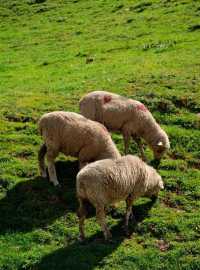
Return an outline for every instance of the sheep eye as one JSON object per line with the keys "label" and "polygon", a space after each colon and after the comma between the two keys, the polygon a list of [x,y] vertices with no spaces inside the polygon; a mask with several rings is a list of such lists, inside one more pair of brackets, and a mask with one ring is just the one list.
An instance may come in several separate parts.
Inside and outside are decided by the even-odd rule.
{"label": "sheep eye", "polygon": [[158,153],[160,154],[164,151],[162,149],[158,149],[157,152]]}

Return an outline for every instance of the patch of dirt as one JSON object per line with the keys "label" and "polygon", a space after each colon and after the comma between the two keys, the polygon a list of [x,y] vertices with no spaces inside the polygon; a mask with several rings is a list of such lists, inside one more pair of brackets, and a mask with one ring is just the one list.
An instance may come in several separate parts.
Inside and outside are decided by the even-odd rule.
{"label": "patch of dirt", "polygon": [[172,102],[173,102],[176,107],[181,108],[185,108],[191,111],[192,112],[196,112],[197,114],[200,110],[200,107],[198,103],[193,99],[195,98],[189,97],[181,97],[173,96],[170,98]]}
{"label": "patch of dirt", "polygon": [[[165,198],[162,199],[162,201],[167,207],[179,210],[183,210],[183,208],[181,204],[180,203],[180,202],[173,201],[169,194],[168,193],[165,197]],[[176,193],[176,194],[181,195],[182,193],[182,191],[177,188]]]}
{"label": "patch of dirt", "polygon": [[35,122],[35,121],[32,117],[28,116],[21,115],[17,116],[19,115],[9,115],[6,114],[4,115],[7,120],[11,122],[19,122],[23,123],[30,122]]}
{"label": "patch of dirt", "polygon": [[38,4],[46,2],[46,0],[32,0],[28,1],[28,3],[29,5]]}
{"label": "patch of dirt", "polygon": [[24,160],[22,159],[27,159],[29,157],[33,154],[32,152],[24,151],[19,153],[16,153],[15,157],[16,156],[18,158]]}
{"label": "patch of dirt", "polygon": [[157,105],[158,112],[159,111],[164,113],[168,113],[173,112],[175,111],[175,107],[174,107],[173,103],[167,100],[164,101],[164,100],[160,101],[159,101]]}
{"label": "patch of dirt", "polygon": [[49,11],[51,9],[44,7],[42,7],[38,9],[35,13],[43,13]]}
{"label": "patch of dirt", "polygon": [[196,161],[188,161],[188,164],[190,168],[192,168],[200,170],[200,161],[198,160]]}
{"label": "patch of dirt", "polygon": [[132,7],[129,8],[131,9],[129,10],[134,11],[138,13],[142,12],[146,9],[152,5],[152,2],[145,2],[138,4]]}
{"label": "patch of dirt", "polygon": [[121,4],[117,6],[112,10],[112,12],[116,12],[124,7],[124,6],[125,5]]}
{"label": "patch of dirt", "polygon": [[168,155],[171,159],[176,160],[178,159],[181,160],[179,159],[184,160],[187,158],[184,156],[185,155],[181,153],[176,151],[177,152],[174,151],[170,153],[168,153]]}

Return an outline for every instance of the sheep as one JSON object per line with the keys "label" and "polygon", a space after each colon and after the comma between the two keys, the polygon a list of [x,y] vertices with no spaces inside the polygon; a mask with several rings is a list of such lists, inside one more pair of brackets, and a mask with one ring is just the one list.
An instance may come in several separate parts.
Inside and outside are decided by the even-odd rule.
{"label": "sheep", "polygon": [[154,168],[148,165],[136,156],[128,155],[114,160],[108,159],[97,161],[86,166],[78,173],[76,180],[76,190],[79,206],[77,213],[79,221],[80,240],[83,241],[85,237],[84,230],[84,223],[87,213],[86,205],[89,201],[96,209],[96,218],[104,234],[105,240],[111,239],[111,234],[105,222],[105,208],[114,203],[121,201],[126,201],[125,231],[128,235],[128,228],[129,218],[132,214],[132,204],[139,196],[146,196],[148,197],[157,196],[159,191],[164,188],[163,182],[161,177]]}
{"label": "sheep", "polygon": [[45,160],[44,159],[46,154],[48,165],[49,179],[55,186],[59,184],[57,178],[54,161],[60,152],[73,157],[78,157],[80,168],[84,167],[87,163],[98,160],[108,158],[115,159],[121,156],[110,136],[110,135],[106,128],[101,124],[90,120],[77,113],[72,112],[54,111],[56,112],[45,113],[40,119],[38,124],[40,133],[44,139],[44,143],[41,147],[38,154],[39,168],[41,176],[45,178],[46,176]]}
{"label": "sheep", "polygon": [[131,137],[138,144],[141,154],[142,159],[146,160],[142,143],[141,142],[141,138],[145,140],[152,149],[154,154],[154,157],[158,165],[163,155],[170,147],[169,139],[165,131],[161,128],[145,105],[138,101],[131,99],[126,98],[119,95],[104,91],[94,91],[84,96],[80,101],[79,105],[81,114],[88,118],[99,122],[105,125],[109,131],[118,131],[122,133],[124,141],[125,154],[128,154],[128,150],[129,144]]}

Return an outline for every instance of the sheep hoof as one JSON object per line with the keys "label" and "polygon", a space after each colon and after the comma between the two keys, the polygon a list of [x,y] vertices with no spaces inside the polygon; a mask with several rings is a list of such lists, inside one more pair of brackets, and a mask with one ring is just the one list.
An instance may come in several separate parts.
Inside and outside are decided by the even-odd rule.
{"label": "sheep hoof", "polygon": [[61,188],[61,186],[59,183],[55,185],[54,183],[54,186],[59,189]]}
{"label": "sheep hoof", "polygon": [[154,203],[158,200],[158,196],[154,195],[152,195],[150,199],[151,199],[152,203]]}
{"label": "sheep hoof", "polygon": [[129,230],[127,226],[124,226],[123,230],[124,228],[124,232],[125,236],[129,238],[130,236],[131,235]]}
{"label": "sheep hoof", "polygon": [[122,216],[117,212],[117,210],[115,206],[111,206],[106,209],[106,210],[108,214],[110,214],[113,218],[117,218]]}
{"label": "sheep hoof", "polygon": [[114,243],[112,238],[110,238],[104,241],[107,243],[112,244]]}
{"label": "sheep hoof", "polygon": [[47,178],[47,174],[46,171],[42,171],[44,172],[41,172],[41,177],[45,179]]}
{"label": "sheep hoof", "polygon": [[104,231],[104,238],[106,242],[112,241],[112,235],[110,231],[106,231],[105,233]]}
{"label": "sheep hoof", "polygon": [[131,213],[130,218],[130,220],[134,223],[136,223],[136,219],[133,213]]}
{"label": "sheep hoof", "polygon": [[129,232],[128,231],[125,235],[126,237],[130,239],[131,237],[131,233]]}
{"label": "sheep hoof", "polygon": [[54,187],[59,188],[61,187],[60,183],[56,180],[56,181],[49,180],[50,182],[51,183],[52,183]]}
{"label": "sheep hoof", "polygon": [[84,244],[85,242],[85,237],[81,236],[80,235],[78,239],[79,243]]}

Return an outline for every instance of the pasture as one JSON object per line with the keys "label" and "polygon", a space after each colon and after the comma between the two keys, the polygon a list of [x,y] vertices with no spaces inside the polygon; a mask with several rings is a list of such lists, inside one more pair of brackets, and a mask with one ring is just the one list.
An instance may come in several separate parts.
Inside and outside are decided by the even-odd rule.
{"label": "pasture", "polygon": [[[200,46],[200,2],[196,0],[148,0],[144,1],[112,0],[0,0],[0,270],[9,270],[30,269],[34,270],[117,269],[133,270],[138,269],[166,269],[195,270],[200,269],[200,116]],[[142,101],[169,135],[171,148],[162,161],[159,170],[165,184],[165,189],[160,193],[158,201],[153,205],[149,199],[139,199],[133,207],[137,223],[131,225],[131,237],[126,239],[121,228],[124,206],[120,204],[115,216],[108,215],[108,222],[113,234],[113,242],[108,244],[102,241],[103,236],[92,212],[86,223],[86,230],[88,241],[82,246],[78,241],[78,227],[76,214],[77,204],[75,192],[75,178],[78,171],[77,160],[60,156],[56,164],[57,173],[62,189],[56,188],[39,176],[37,160],[37,152],[42,141],[37,131],[37,121],[43,113],[58,110],[78,111],[78,101],[84,93],[101,89],[106,90]],[[123,152],[123,143],[121,135],[113,134],[113,139],[120,151]],[[130,153],[135,154],[139,149],[132,143]],[[153,159],[151,151],[147,147],[146,152],[149,159]]]}

